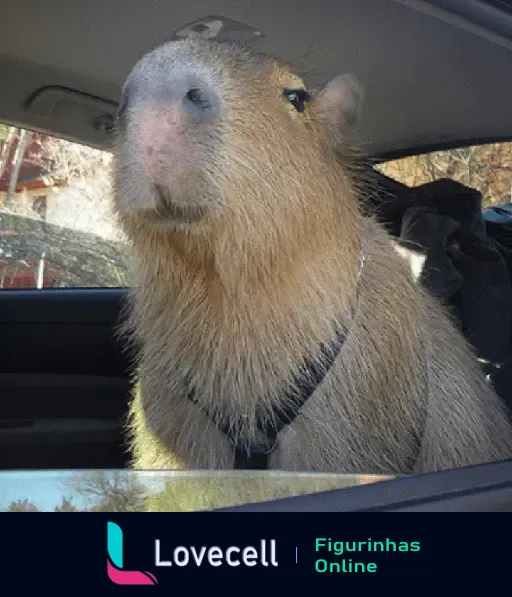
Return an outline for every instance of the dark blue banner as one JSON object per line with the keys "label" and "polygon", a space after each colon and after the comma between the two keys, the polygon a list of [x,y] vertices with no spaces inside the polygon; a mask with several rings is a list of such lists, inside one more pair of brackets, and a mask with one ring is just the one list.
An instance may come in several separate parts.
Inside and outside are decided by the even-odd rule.
{"label": "dark blue banner", "polygon": [[262,579],[274,583],[285,578],[289,588],[300,585],[308,577],[321,586],[335,582],[340,587],[351,581],[364,582],[369,578],[403,580],[407,577],[433,576],[453,580],[459,585],[469,575],[487,580],[491,576],[494,585],[502,579],[507,583],[510,566],[510,549],[506,549],[511,518],[506,514],[234,514],[227,513],[93,514],[73,513],[72,515],[42,514],[30,517],[5,514],[1,517],[3,577],[15,578],[17,590],[22,594],[27,589],[62,588],[86,590],[135,590],[134,585],[153,586],[148,592],[175,589],[177,582],[185,581],[188,588],[203,586],[206,591],[218,587],[237,587],[237,593],[251,587],[250,582]]}

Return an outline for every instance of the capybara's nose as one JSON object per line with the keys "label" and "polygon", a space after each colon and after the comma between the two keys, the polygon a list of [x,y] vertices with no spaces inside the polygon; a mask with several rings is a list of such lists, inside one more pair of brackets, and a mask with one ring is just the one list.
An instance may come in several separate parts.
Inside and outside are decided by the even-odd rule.
{"label": "capybara's nose", "polygon": [[175,176],[186,161],[188,155],[186,145],[189,133],[200,130],[203,126],[215,122],[220,106],[220,99],[211,82],[206,81],[192,72],[173,74],[172,69],[162,69],[158,73],[158,77],[149,84],[144,81],[145,72],[138,73],[138,77],[132,80],[130,90],[127,90],[127,102],[132,104],[134,112],[134,129],[137,133],[137,140],[146,174],[154,182],[169,183],[169,178]]}
{"label": "capybara's nose", "polygon": [[[191,73],[183,75],[181,72],[174,77],[172,72],[162,70],[157,82],[153,82],[149,85],[142,85],[140,81],[135,81],[134,87],[144,88],[146,92],[139,98],[147,103],[166,107],[186,120],[199,121],[209,119],[219,114],[220,100],[218,93],[212,88],[212,84]],[[143,79],[145,73],[141,73]]]}

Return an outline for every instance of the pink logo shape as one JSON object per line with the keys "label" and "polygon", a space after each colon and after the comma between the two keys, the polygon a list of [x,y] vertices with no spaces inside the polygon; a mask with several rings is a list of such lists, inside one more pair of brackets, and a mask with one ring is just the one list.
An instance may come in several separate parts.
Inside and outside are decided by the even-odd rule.
{"label": "pink logo shape", "polygon": [[107,569],[110,580],[116,584],[121,585],[151,585],[158,584],[157,579],[150,572],[120,570],[113,565],[108,558],[107,563]]}

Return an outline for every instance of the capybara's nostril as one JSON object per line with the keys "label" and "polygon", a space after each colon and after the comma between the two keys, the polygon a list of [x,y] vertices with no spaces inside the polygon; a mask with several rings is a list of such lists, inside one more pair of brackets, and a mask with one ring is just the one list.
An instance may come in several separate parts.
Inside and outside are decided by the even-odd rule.
{"label": "capybara's nostril", "polygon": [[206,86],[203,85],[199,86],[194,85],[187,88],[183,96],[182,104],[189,116],[195,119],[201,119],[205,117],[217,115],[218,109],[218,96]]}
{"label": "capybara's nostril", "polygon": [[188,100],[195,105],[199,107],[205,107],[209,106],[207,95],[201,90],[197,88],[193,88],[188,91],[186,95],[187,100]]}

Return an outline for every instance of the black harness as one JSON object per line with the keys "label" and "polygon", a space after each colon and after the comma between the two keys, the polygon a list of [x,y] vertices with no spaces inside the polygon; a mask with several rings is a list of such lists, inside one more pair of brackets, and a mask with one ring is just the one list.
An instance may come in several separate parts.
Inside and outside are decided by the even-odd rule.
{"label": "black harness", "polygon": [[[275,410],[272,422],[258,417],[256,424],[258,428],[268,439],[268,443],[260,444],[238,443],[236,436],[233,432],[232,427],[221,421],[217,421],[198,401],[194,390],[189,383],[188,398],[204,412],[228,438],[234,449],[234,468],[246,470],[253,469],[267,470],[269,456],[275,449],[277,445],[277,436],[284,427],[294,421],[299,414],[300,410],[322,381],[338,355],[346,339],[348,333],[348,329],[337,329],[335,336],[329,346],[321,345],[319,357],[305,362],[301,372],[295,376],[281,403],[285,405],[281,410]],[[361,273],[364,261],[364,255],[361,251],[358,279]],[[360,294],[358,285],[356,295]]]}
{"label": "black harness", "polygon": [[[320,358],[305,362],[303,373],[295,376],[290,388],[286,393],[282,402],[285,406],[280,410],[276,410],[272,421],[257,419],[257,427],[269,439],[267,444],[239,444],[231,427],[223,422],[215,421],[216,425],[226,436],[233,446],[235,454],[234,469],[268,469],[268,458],[277,446],[277,437],[281,430],[298,416],[302,407],[320,384],[333,363],[346,339],[347,330],[337,331],[335,338],[329,347],[322,346],[320,352]],[[198,401],[193,390],[189,389],[188,398],[203,410],[208,417],[214,420]]]}

